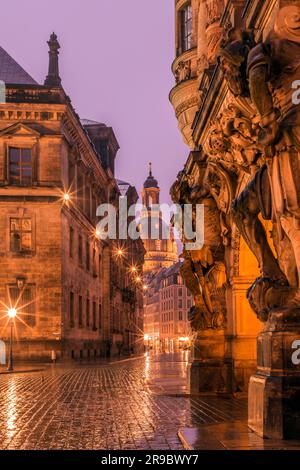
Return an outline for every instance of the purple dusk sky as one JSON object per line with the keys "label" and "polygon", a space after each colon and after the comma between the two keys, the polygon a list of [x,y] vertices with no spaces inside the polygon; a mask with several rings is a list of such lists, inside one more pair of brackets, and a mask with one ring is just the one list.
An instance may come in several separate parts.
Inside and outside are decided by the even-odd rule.
{"label": "purple dusk sky", "polygon": [[169,188],[177,174],[182,168],[189,151],[182,141],[172,107],[168,100],[168,94],[174,83],[170,67],[174,57],[174,0],[25,0],[12,0],[2,4],[0,39],[1,46],[31,74],[39,83],[43,83],[48,67],[48,47],[46,43],[52,30],[56,32],[61,46],[60,55],[60,72],[62,83],[76,110],[81,117],[97,120],[113,127],[120,145],[116,167],[116,176],[134,184],[139,192],[147,174],[148,161],[153,161],[153,175],[158,179],[162,192],[161,202],[169,202]]}

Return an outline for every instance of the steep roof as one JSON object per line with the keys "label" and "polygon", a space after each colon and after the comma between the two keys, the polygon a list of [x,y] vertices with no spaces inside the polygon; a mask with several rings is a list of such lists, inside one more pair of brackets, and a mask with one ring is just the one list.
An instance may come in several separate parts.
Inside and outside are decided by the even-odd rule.
{"label": "steep roof", "polygon": [[84,119],[80,119],[82,126],[94,126],[92,125],[102,126],[106,127],[107,126],[103,123],[98,122],[93,120],[82,118]]}
{"label": "steep roof", "polygon": [[33,85],[39,85],[19,64],[0,46],[0,79],[6,83],[10,84]]}

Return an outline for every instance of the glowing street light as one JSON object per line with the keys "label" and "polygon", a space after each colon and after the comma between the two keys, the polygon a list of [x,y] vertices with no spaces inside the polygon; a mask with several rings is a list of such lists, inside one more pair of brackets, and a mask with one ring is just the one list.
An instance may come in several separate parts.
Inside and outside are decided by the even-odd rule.
{"label": "glowing street light", "polygon": [[140,282],[141,280],[142,279],[138,276],[137,278],[136,276],[136,282]]}
{"label": "glowing street light", "polygon": [[143,285],[143,289],[145,292],[148,288],[148,286],[147,285]]}
{"label": "glowing street light", "polygon": [[70,195],[68,193],[64,193],[63,197],[64,199],[64,201],[68,202],[70,199]]}
{"label": "glowing street light", "polygon": [[136,272],[137,270],[135,266],[132,266],[131,268],[131,272]]}
{"label": "glowing street light", "polygon": [[15,308],[9,308],[7,312],[7,314],[10,320],[10,346],[9,355],[8,366],[7,370],[10,372],[14,370],[13,367],[13,321],[17,314],[17,312]]}
{"label": "glowing street light", "polygon": [[7,313],[10,319],[12,319],[16,317],[17,312],[15,308],[9,308]]}

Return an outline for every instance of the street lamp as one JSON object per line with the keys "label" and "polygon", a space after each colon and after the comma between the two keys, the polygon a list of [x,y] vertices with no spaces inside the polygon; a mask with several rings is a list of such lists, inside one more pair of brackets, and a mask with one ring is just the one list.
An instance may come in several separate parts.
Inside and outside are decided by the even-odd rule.
{"label": "street lamp", "polygon": [[17,312],[15,308],[9,308],[7,312],[8,316],[10,320],[10,346],[9,355],[8,366],[7,370],[10,372],[14,370],[13,367],[13,349],[12,345],[13,341],[13,320],[16,316]]}

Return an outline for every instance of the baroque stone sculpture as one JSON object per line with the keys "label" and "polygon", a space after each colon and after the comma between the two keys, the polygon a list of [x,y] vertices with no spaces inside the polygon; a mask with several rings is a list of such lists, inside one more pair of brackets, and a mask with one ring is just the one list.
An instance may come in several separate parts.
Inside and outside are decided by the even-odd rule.
{"label": "baroque stone sculpture", "polygon": [[[286,438],[300,436],[300,369],[291,361],[294,341],[300,338],[300,107],[293,102],[293,82],[300,78],[300,6],[288,5],[279,10],[273,29],[264,42],[255,45],[249,32],[231,31],[221,51],[221,65],[230,90],[235,98],[244,97],[259,115],[259,123],[256,142],[252,147],[252,162],[260,162],[253,178],[233,203],[231,214],[245,241],[258,260],[261,275],[248,290],[248,299],[259,319],[266,323],[258,339],[257,374],[251,377],[249,392],[249,426],[262,436]],[[273,222],[272,238],[273,248],[269,242],[261,218]]]}

